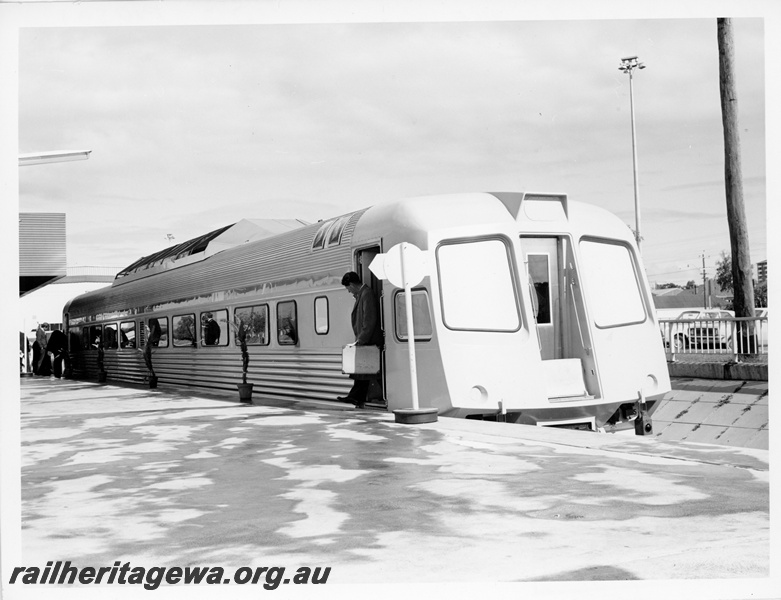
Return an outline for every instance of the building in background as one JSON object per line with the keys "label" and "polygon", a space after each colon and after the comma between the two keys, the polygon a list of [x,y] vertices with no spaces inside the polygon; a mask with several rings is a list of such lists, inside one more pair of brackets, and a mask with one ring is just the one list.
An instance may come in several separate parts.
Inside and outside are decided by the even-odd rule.
{"label": "building in background", "polygon": [[767,259],[764,260],[757,263],[757,282],[761,284],[767,282]]}
{"label": "building in background", "polygon": [[62,213],[19,213],[19,279],[20,297],[66,276],[66,215]]}

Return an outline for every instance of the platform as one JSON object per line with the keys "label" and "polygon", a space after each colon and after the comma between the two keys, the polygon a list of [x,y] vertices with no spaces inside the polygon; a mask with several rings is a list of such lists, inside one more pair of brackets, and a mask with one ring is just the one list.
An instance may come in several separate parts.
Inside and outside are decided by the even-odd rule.
{"label": "platform", "polygon": [[673,580],[692,598],[691,581],[726,580],[722,591],[766,585],[769,574],[769,456],[767,450],[444,418],[426,425],[395,424],[392,414],[325,402],[248,406],[229,395],[39,378],[21,378],[22,455],[22,564],[43,566],[47,561],[66,560],[92,566],[111,565],[118,560],[144,565],[300,566],[331,566],[328,585],[368,583],[460,583]]}

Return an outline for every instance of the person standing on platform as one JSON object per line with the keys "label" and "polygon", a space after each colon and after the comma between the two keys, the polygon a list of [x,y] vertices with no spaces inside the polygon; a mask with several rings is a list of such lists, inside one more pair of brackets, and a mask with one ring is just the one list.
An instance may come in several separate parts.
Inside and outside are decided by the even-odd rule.
{"label": "person standing on platform", "polygon": [[[355,336],[354,346],[375,346],[379,348],[383,345],[382,332],[380,328],[379,307],[375,294],[370,287],[362,283],[359,274],[351,271],[343,276],[341,283],[355,298],[355,302],[351,315],[352,328]],[[354,381],[352,388],[346,397],[337,397],[339,401],[352,403],[362,409],[369,398],[370,387],[379,387],[379,373],[376,374],[351,374],[350,378]],[[374,382],[375,386],[370,385]]]}
{"label": "person standing on platform", "polygon": [[150,379],[156,377],[153,366],[152,359],[152,349],[158,346],[162,336],[162,332],[158,318],[150,318],[148,322],[148,331],[146,343],[143,352],[143,357],[148,370]]}

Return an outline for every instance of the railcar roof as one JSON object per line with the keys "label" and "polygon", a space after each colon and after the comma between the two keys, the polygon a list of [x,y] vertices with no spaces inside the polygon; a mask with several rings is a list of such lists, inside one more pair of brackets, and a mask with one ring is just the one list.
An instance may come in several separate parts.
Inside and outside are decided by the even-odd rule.
{"label": "railcar roof", "polygon": [[234,225],[231,224],[179,244],[174,245],[152,254],[139,259],[119,272],[116,278],[120,278],[143,269],[147,268],[168,258],[174,257],[187,256],[197,252],[202,251],[208,246],[209,242]]}
{"label": "railcar roof", "polygon": [[170,266],[176,261],[202,254],[202,258],[220,251],[249,241],[266,238],[304,226],[306,222],[296,219],[245,219],[241,221],[228,225],[175,245],[166,248],[150,255],[142,257],[119,272],[116,277],[117,281],[137,273],[168,264]]}

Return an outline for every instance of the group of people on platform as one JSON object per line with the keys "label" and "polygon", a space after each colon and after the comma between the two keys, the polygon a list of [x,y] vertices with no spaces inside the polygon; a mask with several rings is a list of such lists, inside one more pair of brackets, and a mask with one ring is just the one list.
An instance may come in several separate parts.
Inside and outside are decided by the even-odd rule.
{"label": "group of people on platform", "polygon": [[[35,339],[31,344],[25,335],[21,334],[20,361],[20,369],[23,374],[31,372],[35,375],[61,377],[66,366],[67,360],[67,339],[65,333],[60,330],[54,330],[47,337],[47,333],[39,323],[36,332]],[[31,352],[33,358],[29,358]]]}

